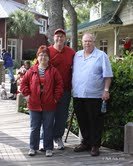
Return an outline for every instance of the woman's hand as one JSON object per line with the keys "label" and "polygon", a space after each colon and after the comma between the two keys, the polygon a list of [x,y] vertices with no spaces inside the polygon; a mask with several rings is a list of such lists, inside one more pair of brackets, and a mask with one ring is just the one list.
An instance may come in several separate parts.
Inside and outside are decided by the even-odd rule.
{"label": "woman's hand", "polygon": [[29,100],[29,95],[27,96],[25,96],[26,101],[28,102]]}

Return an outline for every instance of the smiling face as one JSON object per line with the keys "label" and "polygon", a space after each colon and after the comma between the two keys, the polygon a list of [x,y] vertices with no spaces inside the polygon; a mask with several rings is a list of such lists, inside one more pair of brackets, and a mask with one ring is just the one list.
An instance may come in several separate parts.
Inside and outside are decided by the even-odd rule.
{"label": "smiling face", "polygon": [[60,32],[59,32],[55,34],[54,37],[54,43],[59,46],[64,46],[64,45],[66,38],[65,34],[64,34]]}
{"label": "smiling face", "polygon": [[95,39],[93,35],[88,33],[87,33],[83,35],[82,39],[82,43],[83,49],[87,52],[91,53],[93,50],[95,46]]}
{"label": "smiling face", "polygon": [[40,53],[39,54],[37,58],[38,62],[38,63],[44,66],[47,66],[49,61],[49,57],[47,53],[46,52],[42,52]]}

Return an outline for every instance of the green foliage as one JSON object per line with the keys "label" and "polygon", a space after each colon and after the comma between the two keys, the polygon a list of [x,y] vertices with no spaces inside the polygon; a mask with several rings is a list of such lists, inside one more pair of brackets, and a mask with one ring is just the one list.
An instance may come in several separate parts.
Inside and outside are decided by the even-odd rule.
{"label": "green foliage", "polygon": [[111,127],[113,128],[109,128],[105,130],[102,138],[103,142],[103,144],[102,142],[103,146],[118,150],[123,150],[123,144],[124,132],[122,128],[115,128]]}
{"label": "green foliage", "polygon": [[116,149],[123,149],[124,139],[124,125],[129,122],[133,122],[133,57],[131,53],[127,55],[123,55],[124,58],[122,59],[117,59],[113,58],[111,59],[114,76],[112,83],[110,95],[111,95],[111,98],[109,102],[108,108],[108,112],[106,116],[105,117],[105,130],[104,132],[102,142],[103,140],[103,145],[115,148]]}
{"label": "green foliage", "polygon": [[[72,119],[72,123],[70,122],[71,120],[72,114],[74,110],[73,107],[73,100],[72,98],[70,103],[69,110],[69,114],[67,122],[67,127],[69,127],[71,125],[71,129],[70,127],[71,132],[75,134],[76,135],[78,135],[79,131],[79,129],[77,121],[75,114],[74,115]],[[70,124],[70,123],[71,123],[71,124]]]}
{"label": "green foliage", "polygon": [[[13,65],[14,69],[17,69],[21,67],[19,63],[16,61],[14,61],[14,67]],[[16,72],[13,73],[16,74]]]}
{"label": "green foliage", "polygon": [[33,14],[27,11],[18,10],[16,11],[9,16],[11,17],[9,17],[7,25],[8,25],[8,34],[11,36],[19,36],[21,38],[26,35],[31,36],[33,36],[37,30],[37,25],[35,25],[34,21],[35,19]]}
{"label": "green foliage", "polygon": [[[88,1],[84,0],[84,1],[77,0],[73,0],[71,1],[72,5],[72,7],[73,5],[77,14],[77,23],[79,24],[89,19],[89,13],[90,5]],[[69,29],[71,26],[70,21],[70,17],[68,12],[66,12],[65,15],[65,23],[66,29]]]}
{"label": "green foliage", "polygon": [[107,1],[103,0],[102,1],[102,15],[105,15],[111,12],[116,10],[117,7],[119,2],[117,1],[107,0],[109,1],[105,0]]}
{"label": "green foliage", "polygon": [[27,103],[25,99],[23,98],[22,97],[21,101],[22,99],[21,104],[19,107],[19,112],[26,113],[24,114],[29,114],[29,111],[27,107]]}
{"label": "green foliage", "polygon": [[[71,3],[74,7],[77,14],[77,23],[79,24],[84,22],[88,20],[89,22],[90,14],[90,8],[95,4],[99,2],[99,0],[88,0],[90,1],[86,0],[71,0]],[[118,1],[117,3],[115,0],[115,2],[111,0],[101,0],[102,4],[102,14],[104,15],[110,12],[114,11],[117,6]],[[69,13],[66,13],[65,16],[65,21],[66,29],[69,29],[71,27],[70,22],[70,18]]]}

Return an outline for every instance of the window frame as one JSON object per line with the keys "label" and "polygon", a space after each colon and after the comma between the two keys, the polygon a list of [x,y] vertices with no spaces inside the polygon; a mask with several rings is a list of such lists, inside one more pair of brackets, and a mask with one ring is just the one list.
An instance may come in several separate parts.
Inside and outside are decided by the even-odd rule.
{"label": "window frame", "polygon": [[[108,50],[108,40],[106,39],[101,39],[100,41],[100,45],[99,49],[103,51],[107,54]],[[106,44],[105,45],[105,43],[106,43]]]}
{"label": "window frame", "polygon": [[[15,60],[17,53],[17,39],[11,39],[11,38],[7,40],[7,50],[10,50],[11,55],[13,60]],[[12,44],[9,44],[9,40],[11,43]],[[14,52],[13,54],[13,50],[14,48]],[[15,42],[15,44],[12,43]]]}
{"label": "window frame", "polygon": [[2,44],[2,38],[0,38],[0,55],[2,52],[2,46],[3,42]]}
{"label": "window frame", "polygon": [[45,34],[47,31],[47,20],[43,18],[40,18],[39,21],[41,25],[39,27],[39,34]]}

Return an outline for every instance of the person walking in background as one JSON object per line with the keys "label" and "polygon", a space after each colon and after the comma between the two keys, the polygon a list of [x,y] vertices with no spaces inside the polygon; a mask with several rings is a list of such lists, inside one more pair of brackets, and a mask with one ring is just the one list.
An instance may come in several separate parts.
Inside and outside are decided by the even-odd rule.
{"label": "person walking in background", "polygon": [[10,86],[10,93],[13,95],[9,96],[9,100],[10,99],[16,100],[16,93],[14,93],[18,90],[15,88],[17,88],[14,75],[13,72],[13,61],[11,57],[11,54],[10,53],[6,51],[7,50],[3,48],[2,51],[2,55],[4,63],[4,68],[7,69],[9,78],[10,80],[11,85]]}
{"label": "person walking in background", "polygon": [[74,111],[75,111],[82,136],[82,139],[81,144],[76,147],[75,147],[74,151],[76,152],[80,152],[88,150],[91,150],[91,155],[94,156],[98,156],[99,154],[99,148],[101,144],[101,138],[103,127],[103,122],[104,118],[103,114],[101,110],[102,101],[106,101],[108,100],[110,96],[109,94],[109,90],[111,82],[111,77],[113,77],[112,71],[108,56],[107,57],[106,53],[100,50],[95,47],[95,37],[91,34],[86,32],[83,36],[82,39],[83,50],[78,51],[75,56],[74,59],[73,68],[72,87],[73,101]]}
{"label": "person walking in background", "polygon": [[37,63],[30,68],[26,73],[23,78],[20,86],[20,90],[21,92],[25,97],[26,98],[30,114],[30,124],[31,128],[30,139],[30,149],[28,154],[31,156],[34,156],[39,148],[40,138],[40,130],[42,124],[43,126],[43,135],[44,133],[43,142],[43,147],[46,152],[46,156],[48,157],[52,156],[53,144],[53,129],[54,117],[56,109],[57,104],[61,97],[63,93],[63,82],[58,70],[49,63],[50,57],[49,50],[45,45],[41,45],[43,46],[40,46],[37,52]]}
{"label": "person walking in background", "polygon": [[13,61],[11,57],[11,54],[10,53],[6,51],[7,50],[3,48],[2,51],[2,55],[4,63],[4,68],[8,70],[8,75],[11,83],[12,82],[15,80],[13,72]]}
{"label": "person walking in background", "polygon": [[63,150],[64,148],[64,144],[62,140],[62,136],[64,135],[65,127],[68,115],[68,110],[71,97],[71,87],[72,69],[73,59],[75,52],[74,50],[69,47],[65,45],[66,38],[66,34],[64,30],[62,29],[56,29],[54,33],[54,45],[49,46],[50,54],[50,61],[53,66],[57,68],[62,77],[64,85],[64,92],[62,97],[57,105],[57,109],[55,114],[54,133],[54,140],[57,146],[57,148]]}

